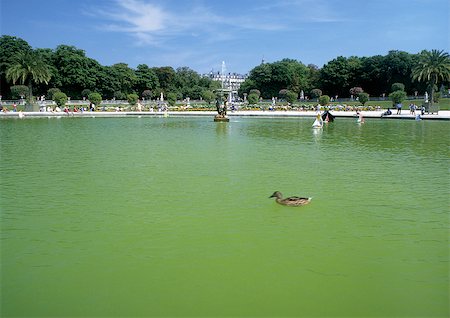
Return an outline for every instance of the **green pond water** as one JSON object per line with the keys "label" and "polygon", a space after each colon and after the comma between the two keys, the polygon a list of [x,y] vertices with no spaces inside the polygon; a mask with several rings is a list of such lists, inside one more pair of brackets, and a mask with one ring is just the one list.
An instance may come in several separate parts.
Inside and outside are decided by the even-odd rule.
{"label": "green pond water", "polygon": [[[449,316],[449,122],[368,119],[361,126],[352,119],[339,119],[318,131],[311,128],[312,118],[231,118],[230,123],[214,123],[210,117],[125,118],[76,118],[0,119],[1,297],[1,317],[220,316],[376,317]],[[310,205],[295,208],[278,205],[269,197],[276,189],[284,194],[314,197]]]}

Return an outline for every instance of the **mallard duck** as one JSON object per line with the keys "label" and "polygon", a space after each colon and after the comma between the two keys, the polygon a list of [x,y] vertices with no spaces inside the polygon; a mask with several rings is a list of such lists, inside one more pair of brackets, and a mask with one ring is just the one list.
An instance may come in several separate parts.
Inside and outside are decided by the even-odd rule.
{"label": "mallard duck", "polygon": [[282,197],[282,193],[278,191],[275,191],[269,198],[275,197],[276,198],[276,202],[282,205],[291,206],[302,206],[310,203],[312,198],[300,197],[295,196],[289,197],[283,199]]}

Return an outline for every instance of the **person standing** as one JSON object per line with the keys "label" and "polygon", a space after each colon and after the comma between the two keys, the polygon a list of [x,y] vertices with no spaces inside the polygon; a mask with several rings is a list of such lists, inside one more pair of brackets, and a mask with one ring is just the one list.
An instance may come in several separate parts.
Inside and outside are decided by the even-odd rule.
{"label": "person standing", "polygon": [[399,103],[396,105],[397,109],[397,114],[401,114],[402,104],[403,103]]}

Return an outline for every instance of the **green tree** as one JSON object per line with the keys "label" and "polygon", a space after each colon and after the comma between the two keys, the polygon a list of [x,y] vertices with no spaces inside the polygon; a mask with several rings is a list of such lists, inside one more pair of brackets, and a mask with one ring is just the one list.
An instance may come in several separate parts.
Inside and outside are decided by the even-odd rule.
{"label": "green tree", "polygon": [[102,97],[99,93],[95,92],[94,92],[90,94],[89,93],[88,100],[93,103],[96,107],[100,105],[102,101]]}
{"label": "green tree", "polygon": [[6,35],[0,36],[0,94],[5,100],[10,94],[10,84],[6,78],[6,71],[12,64],[16,55],[21,52],[28,52],[33,51],[31,47],[27,42],[20,38],[12,36]]}
{"label": "green tree", "polygon": [[288,90],[288,92],[287,92],[285,97],[287,102],[291,104],[292,104],[297,101],[298,94],[295,92]]}
{"label": "green tree", "polygon": [[403,100],[405,100],[407,95],[405,91],[398,90],[389,94],[389,97],[392,101],[394,106],[403,102]]}
{"label": "green tree", "polygon": [[58,92],[60,92],[62,91],[58,88],[50,88],[49,90],[48,88],[47,95],[47,99],[52,100],[53,100],[53,95]]}
{"label": "green tree", "polygon": [[93,92],[89,89],[83,89],[81,93],[81,97],[86,98],[90,95],[88,94],[90,94]]}
{"label": "green tree", "polygon": [[11,93],[12,98],[14,99],[23,98],[24,96],[28,96],[29,92],[29,88],[27,86],[23,85],[15,85],[10,87]]}
{"label": "green tree", "polygon": [[97,77],[99,76],[101,67],[98,62],[90,58],[86,57],[84,50],[80,50],[73,46],[59,45],[54,52],[54,66],[57,68],[61,83],[59,88],[70,96],[78,98],[81,97],[81,93],[83,89],[88,89],[95,90],[97,85]]}
{"label": "green tree", "polygon": [[391,90],[392,92],[397,91],[404,91],[405,89],[405,85],[402,83],[393,83],[391,86]]}
{"label": "green tree", "polygon": [[358,98],[362,105],[364,106],[365,104],[369,99],[369,94],[364,92],[362,92],[358,94]]}
{"label": "green tree", "polygon": [[177,98],[177,94],[173,92],[169,92],[167,95],[167,100],[170,106],[174,106],[176,104]]}
{"label": "green tree", "polygon": [[254,94],[249,94],[247,100],[248,98],[248,102],[250,105],[254,105],[258,103],[259,98],[257,94],[253,93]]}
{"label": "green tree", "polygon": [[144,90],[142,93],[142,97],[148,100],[150,100],[152,96],[152,91],[147,89],[148,90]]}
{"label": "green tree", "polygon": [[315,88],[317,89],[312,89],[310,93],[312,98],[320,98],[318,97],[322,96],[322,90]]}
{"label": "green tree", "polygon": [[11,65],[8,69],[6,73],[6,78],[11,81],[15,84],[18,81],[23,84],[27,84],[29,89],[29,94],[28,99],[31,104],[32,98],[32,85],[35,83],[40,83],[44,82],[48,84],[51,77],[50,71],[47,65],[40,57],[40,56],[33,51],[25,51],[17,53]]}
{"label": "green tree", "polygon": [[208,90],[204,90],[206,91],[203,91],[202,96],[203,100],[204,100],[209,104],[215,99],[215,95],[212,91]]}
{"label": "green tree", "polygon": [[128,94],[127,96],[127,100],[130,105],[136,105],[137,101],[138,101],[139,97],[137,94],[133,93],[132,94]]}
{"label": "green tree", "polygon": [[135,81],[134,90],[138,92],[143,92],[146,90],[153,90],[159,86],[159,81],[157,76],[154,70],[150,68],[145,64],[140,64],[135,71],[136,80]]}
{"label": "green tree", "polygon": [[62,92],[56,92],[52,97],[53,101],[60,107],[64,107],[68,100],[68,98],[66,94]]}
{"label": "green tree", "polygon": [[330,97],[327,95],[321,95],[319,98],[319,104],[323,106],[324,106],[328,105],[330,101]]}
{"label": "green tree", "polygon": [[450,81],[450,55],[442,50],[434,50],[430,51],[426,50],[422,51],[419,57],[418,63],[412,71],[412,76],[413,80],[427,82],[430,93],[430,104],[433,104],[434,100],[434,92],[437,87],[438,83],[442,82],[446,82]]}

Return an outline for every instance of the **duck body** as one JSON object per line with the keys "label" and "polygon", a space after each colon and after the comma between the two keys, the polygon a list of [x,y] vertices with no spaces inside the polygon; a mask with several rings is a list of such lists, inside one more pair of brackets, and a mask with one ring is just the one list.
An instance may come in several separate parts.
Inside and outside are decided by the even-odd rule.
{"label": "duck body", "polygon": [[301,197],[293,196],[285,198],[282,197],[282,193],[278,191],[276,191],[268,198],[276,197],[275,201],[279,204],[289,206],[302,206],[310,203],[312,199],[313,198]]}

